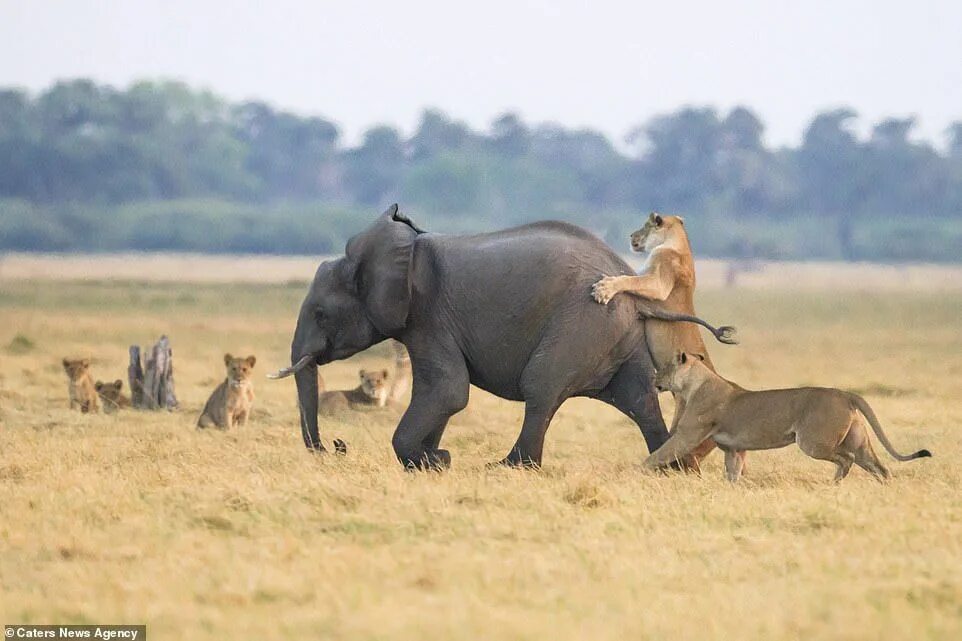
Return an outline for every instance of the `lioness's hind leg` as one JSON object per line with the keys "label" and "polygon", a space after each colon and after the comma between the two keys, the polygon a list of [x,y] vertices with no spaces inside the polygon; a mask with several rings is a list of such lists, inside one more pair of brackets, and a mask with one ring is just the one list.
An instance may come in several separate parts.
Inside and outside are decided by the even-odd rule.
{"label": "lioness's hind leg", "polygon": [[866,441],[865,445],[862,449],[855,453],[855,463],[876,477],[880,482],[889,479],[891,475],[887,468],[883,465],[874,452],[870,443]]}
{"label": "lioness's hind leg", "polygon": [[854,457],[851,453],[843,452],[839,452],[834,461],[837,467],[836,473],[834,478],[834,482],[838,483],[847,476],[854,461]]}
{"label": "lioness's hind leg", "polygon": [[890,478],[890,473],[877,456],[873,448],[865,426],[862,421],[855,419],[851,425],[839,448],[840,453],[844,453],[852,457],[855,464],[872,474],[880,481]]}

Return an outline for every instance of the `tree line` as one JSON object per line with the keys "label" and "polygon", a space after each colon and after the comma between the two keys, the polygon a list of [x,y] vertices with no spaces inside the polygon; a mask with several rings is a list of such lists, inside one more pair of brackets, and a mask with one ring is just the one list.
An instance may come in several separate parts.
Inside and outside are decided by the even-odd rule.
{"label": "tree line", "polygon": [[[369,128],[358,145],[345,145],[337,125],[323,118],[293,114],[257,101],[234,103],[177,82],[139,82],[121,90],[85,79],[60,82],[35,95],[16,89],[0,89],[0,249],[53,250],[176,249],[207,251],[336,253],[346,237],[392,201],[444,231],[482,230],[551,217],[576,221],[622,247],[626,235],[649,210],[682,213],[692,224],[700,250],[714,255],[957,260],[962,246],[962,119],[949,128],[944,149],[913,137],[913,118],[887,118],[875,124],[867,137],[854,134],[855,111],[841,108],[814,115],[797,147],[766,147],[762,120],[746,106],[723,113],[712,107],[687,107],[651,119],[630,131],[625,152],[598,131],[528,123],[512,112],[497,117],[487,131],[478,131],[438,110],[426,110],[410,136],[387,124]],[[936,238],[931,244],[918,237],[920,228]]]}

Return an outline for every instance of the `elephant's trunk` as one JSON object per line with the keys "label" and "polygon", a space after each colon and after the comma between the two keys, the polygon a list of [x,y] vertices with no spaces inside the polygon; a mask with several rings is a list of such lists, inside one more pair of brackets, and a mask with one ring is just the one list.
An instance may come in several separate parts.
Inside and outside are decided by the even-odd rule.
{"label": "elephant's trunk", "polygon": [[302,435],[305,445],[310,450],[322,451],[325,449],[321,443],[318,431],[318,395],[317,368],[313,361],[309,365],[298,368],[293,368],[296,382]]}

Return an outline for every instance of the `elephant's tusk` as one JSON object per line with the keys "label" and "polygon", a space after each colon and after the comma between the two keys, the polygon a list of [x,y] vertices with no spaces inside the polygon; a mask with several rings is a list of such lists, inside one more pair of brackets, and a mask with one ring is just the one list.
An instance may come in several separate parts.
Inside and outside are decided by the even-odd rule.
{"label": "elephant's tusk", "polygon": [[289,367],[281,369],[274,373],[267,374],[267,378],[272,379],[279,379],[287,377],[302,369],[309,364],[312,360],[316,358],[316,354],[309,354],[304,356],[294,364]]}

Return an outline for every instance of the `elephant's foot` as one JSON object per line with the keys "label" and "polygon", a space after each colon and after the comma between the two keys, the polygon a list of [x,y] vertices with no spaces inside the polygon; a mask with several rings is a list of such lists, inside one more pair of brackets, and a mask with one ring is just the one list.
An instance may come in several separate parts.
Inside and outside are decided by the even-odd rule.
{"label": "elephant's foot", "polygon": [[[347,446],[346,442],[340,439],[333,439],[334,451],[335,455],[346,455],[347,451]],[[329,450],[324,447],[322,443],[318,441],[318,442],[308,446],[308,451],[312,453],[321,454],[326,454]]]}
{"label": "elephant's foot", "polygon": [[520,451],[515,448],[503,459],[496,463],[491,464],[492,467],[497,466],[522,469],[541,470],[541,462],[533,457]]}
{"label": "elephant's foot", "polygon": [[400,461],[408,471],[424,470],[425,471],[442,471],[451,467],[451,457],[449,451],[441,449],[431,449],[423,451],[420,455],[398,456]]}

